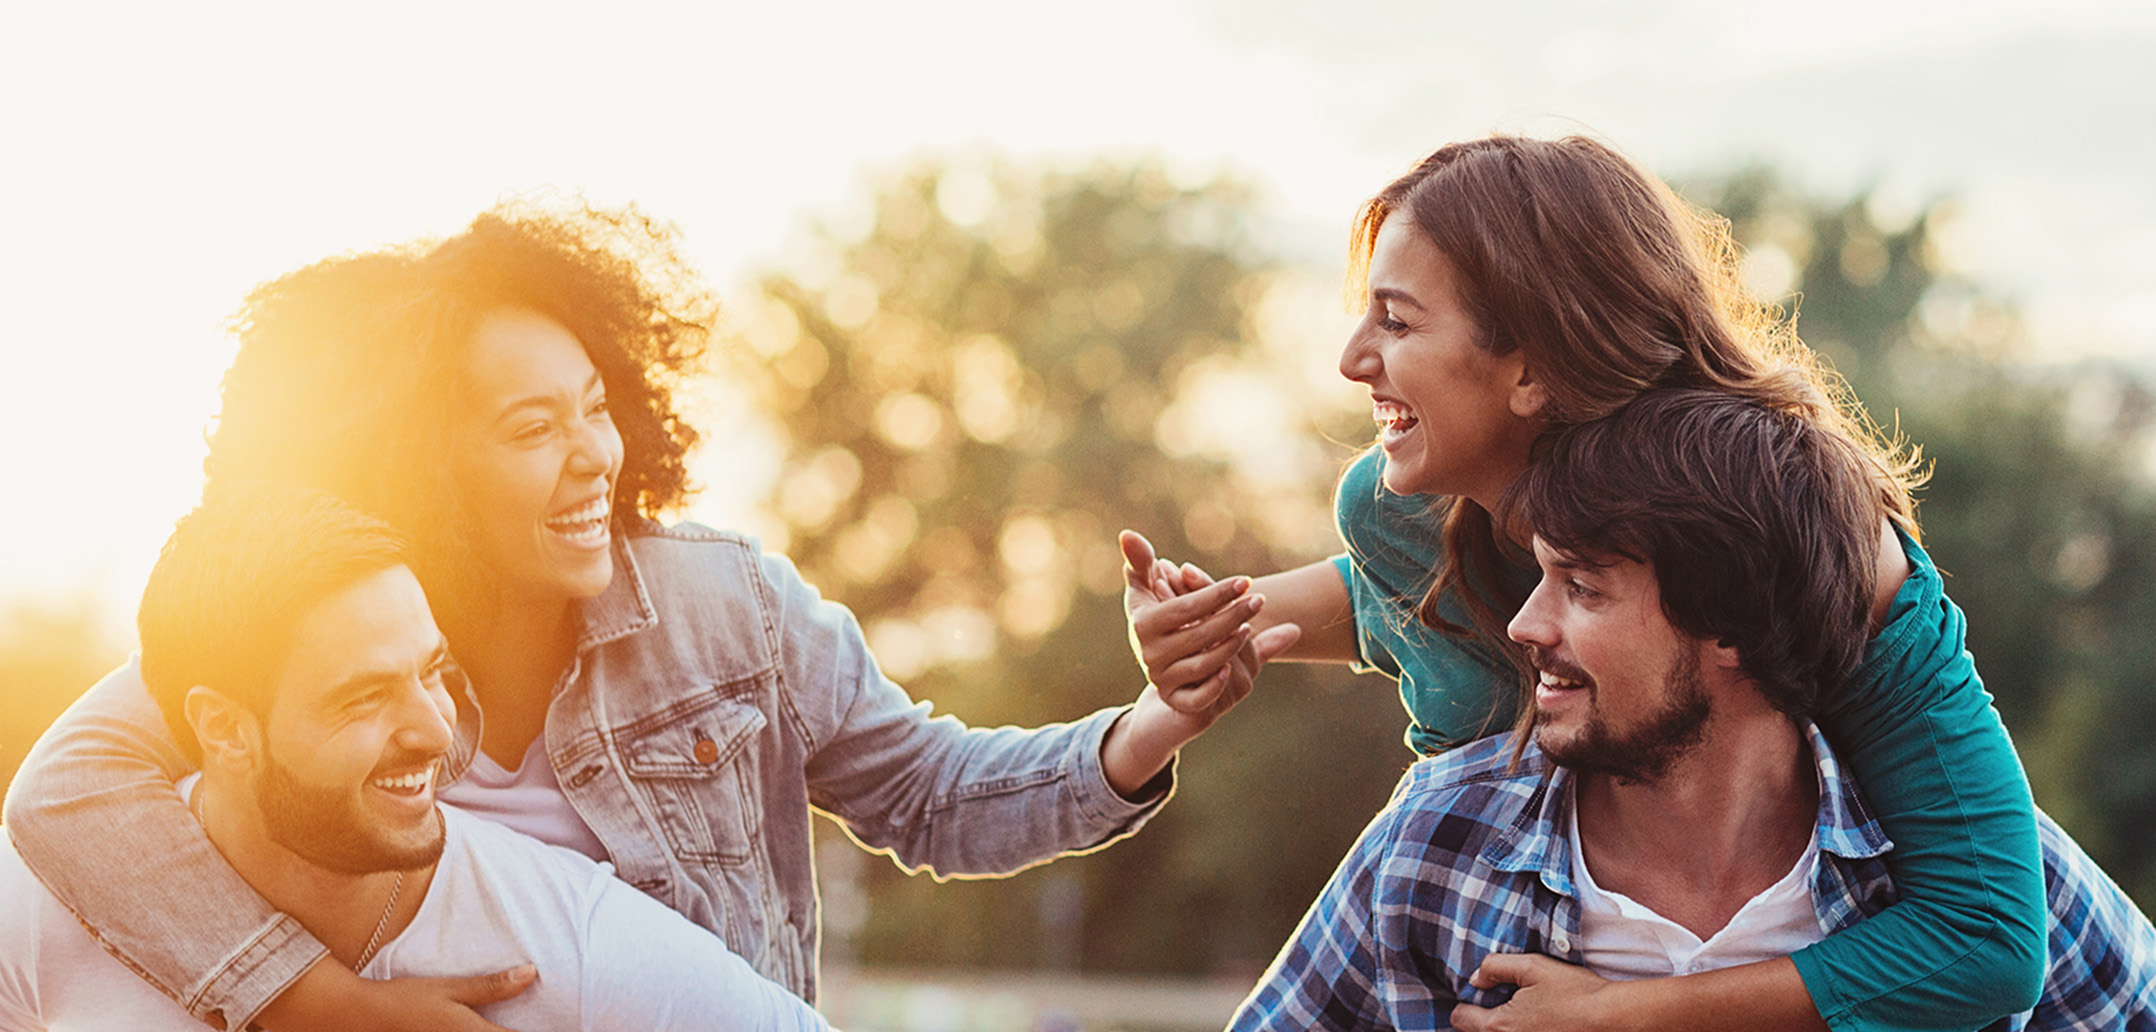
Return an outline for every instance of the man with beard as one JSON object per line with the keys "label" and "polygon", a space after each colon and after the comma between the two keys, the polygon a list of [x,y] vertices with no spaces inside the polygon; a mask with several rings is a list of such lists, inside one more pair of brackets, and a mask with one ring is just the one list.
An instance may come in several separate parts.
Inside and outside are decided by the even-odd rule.
{"label": "man with beard", "polygon": [[[1772,960],[1864,919],[1894,901],[1885,838],[1829,744],[1807,718],[1856,668],[1871,631],[1867,623],[1883,511],[1870,459],[1807,420],[1717,391],[1653,391],[1609,418],[1567,430],[1510,491],[1499,516],[1527,529],[1543,577],[1508,628],[1535,674],[1522,727],[1416,764],[1347,858],[1233,1023],[1233,1030],[1654,1027],[1654,1017],[1629,1007],[1623,982]],[[2035,1009],[2002,1021],[2008,1029],[2156,1029],[2156,929],[2058,827],[2039,816],[2050,916],[2045,989]],[[1916,571],[1888,614],[1880,648],[1911,650],[1915,622],[1937,617],[1938,574],[1912,538],[1902,539]]]}
{"label": "man with beard", "polygon": [[[385,525],[316,490],[256,484],[213,498],[179,524],[152,573],[139,614],[144,678],[176,737],[202,770],[178,786],[215,847],[252,886],[328,947],[326,959],[369,976],[478,976],[528,965],[505,979],[471,978],[474,999],[488,1019],[520,1029],[825,1029],[809,1006],[760,976],[716,938],[584,858],[434,802],[434,777],[451,751],[475,745],[456,741],[454,690],[461,684],[400,541]],[[194,1030],[202,1027],[175,999],[192,991],[162,992],[104,952],[9,849],[0,850],[0,1029],[103,1028]]]}

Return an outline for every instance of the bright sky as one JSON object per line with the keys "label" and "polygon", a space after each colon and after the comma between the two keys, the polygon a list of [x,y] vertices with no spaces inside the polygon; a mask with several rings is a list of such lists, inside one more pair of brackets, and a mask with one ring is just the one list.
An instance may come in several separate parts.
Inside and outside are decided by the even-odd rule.
{"label": "bright sky", "polygon": [[[102,597],[121,628],[159,543],[198,491],[201,438],[231,346],[220,326],[250,285],[332,253],[451,231],[502,197],[547,189],[627,202],[674,221],[726,297],[814,214],[858,203],[860,178],[925,153],[996,151],[1052,160],[1159,153],[1183,169],[1232,169],[1263,184],[1278,218],[1282,250],[1326,263],[1361,198],[1436,143],[1497,128],[1557,130],[1577,118],[1669,176],[1771,158],[1825,191],[1874,182],[1911,205],[1950,190],[1966,200],[1957,259],[2027,305],[2046,355],[2125,354],[2156,365],[2156,194],[2145,181],[2156,152],[2156,12],[2137,0],[1998,0],[1766,2],[1557,0],[1536,5],[1418,0],[1101,0],[1075,8],[975,0],[820,3],[418,3],[89,3],[13,4],[0,18],[0,354],[13,374],[0,437],[14,444],[0,530],[0,598]],[[721,520],[750,502],[719,485],[707,514]]]}

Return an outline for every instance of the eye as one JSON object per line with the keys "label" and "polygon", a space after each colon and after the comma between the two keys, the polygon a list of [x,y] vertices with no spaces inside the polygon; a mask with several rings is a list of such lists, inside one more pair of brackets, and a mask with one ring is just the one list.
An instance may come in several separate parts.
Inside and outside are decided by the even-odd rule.
{"label": "eye", "polygon": [[551,429],[551,423],[542,421],[525,425],[516,431],[512,436],[512,441],[525,442],[535,442],[546,436]]}
{"label": "eye", "polygon": [[1405,331],[1407,327],[1404,322],[1394,317],[1388,305],[1380,303],[1376,308],[1377,316],[1377,325],[1386,332],[1397,335]]}
{"label": "eye", "polygon": [[610,414],[610,403],[606,395],[601,395],[588,406],[587,416],[601,416]]}
{"label": "eye", "polygon": [[1564,583],[1567,595],[1575,600],[1584,602],[1600,597],[1600,593],[1575,578],[1567,577]]}

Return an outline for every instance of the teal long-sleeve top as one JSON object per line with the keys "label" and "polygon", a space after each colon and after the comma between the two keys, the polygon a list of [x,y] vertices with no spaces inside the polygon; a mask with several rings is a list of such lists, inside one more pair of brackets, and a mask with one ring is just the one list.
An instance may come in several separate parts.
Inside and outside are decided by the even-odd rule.
{"label": "teal long-sleeve top", "polygon": [[[2033,1005],[2040,991],[2045,957],[2046,909],[2033,802],[2017,755],[1965,646],[1966,618],[1944,592],[1939,571],[1913,539],[1901,538],[1912,569],[1857,672],[1814,718],[1862,785],[1895,849],[1888,860],[1901,897],[1896,906],[1791,956],[1818,1011],[1836,1032],[1974,1029]],[[1444,498],[1395,495],[1382,487],[1382,453],[1373,449],[1356,460],[1342,477],[1335,498],[1336,521],[1348,552],[1334,559],[1351,595],[1361,669],[1395,677],[1411,719],[1408,744],[1426,756],[1511,725],[1519,699],[1517,675],[1488,643],[1446,634],[1419,623],[1414,611],[1441,566]],[[1440,599],[1440,612],[1464,624],[1465,609],[1454,599]],[[1531,585],[1538,572],[1527,566],[1512,573]]]}

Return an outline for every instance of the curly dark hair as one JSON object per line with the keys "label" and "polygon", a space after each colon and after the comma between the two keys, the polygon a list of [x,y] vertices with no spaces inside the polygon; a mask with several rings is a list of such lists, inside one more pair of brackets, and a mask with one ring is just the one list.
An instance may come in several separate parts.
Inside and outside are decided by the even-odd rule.
{"label": "curly dark hair", "polygon": [[603,379],[626,455],[614,495],[615,516],[631,525],[680,506],[691,492],[685,457],[699,437],[675,410],[670,386],[694,369],[709,340],[717,306],[681,254],[675,231],[633,209],[555,208],[510,203],[485,213],[455,237],[326,259],[255,288],[231,324],[241,346],[221,385],[222,407],[209,441],[206,496],[232,481],[270,479],[319,486],[387,519],[413,538],[422,553],[456,552],[458,518],[441,442],[455,403],[466,345],[485,314],[506,307],[528,308],[561,324],[576,336]]}

